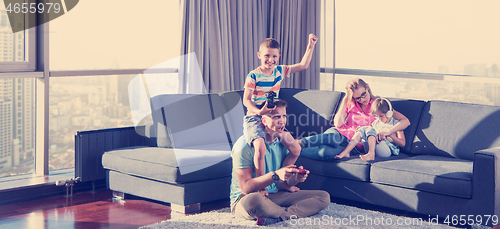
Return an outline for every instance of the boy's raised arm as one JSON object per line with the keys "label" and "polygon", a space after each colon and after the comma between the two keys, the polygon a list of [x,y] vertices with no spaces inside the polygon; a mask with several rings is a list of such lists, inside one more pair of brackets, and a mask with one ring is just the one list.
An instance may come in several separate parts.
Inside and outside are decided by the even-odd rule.
{"label": "boy's raised arm", "polygon": [[307,69],[311,61],[315,45],[318,40],[318,38],[313,34],[309,34],[309,42],[305,53],[300,63],[295,64],[290,66],[290,74],[291,74]]}

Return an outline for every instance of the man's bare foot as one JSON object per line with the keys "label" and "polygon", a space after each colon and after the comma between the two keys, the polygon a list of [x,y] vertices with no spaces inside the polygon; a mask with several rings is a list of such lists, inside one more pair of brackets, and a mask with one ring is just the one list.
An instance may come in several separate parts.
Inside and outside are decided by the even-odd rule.
{"label": "man's bare foot", "polygon": [[371,161],[375,159],[375,154],[373,153],[366,153],[368,154],[360,155],[360,157],[361,159],[368,162],[369,161]]}
{"label": "man's bare foot", "polygon": [[268,196],[269,195],[267,191],[268,190],[263,189],[258,191],[260,192],[259,193],[265,196]]}
{"label": "man's bare foot", "polygon": [[288,184],[284,183],[278,182],[276,186],[279,190],[286,190],[290,192],[295,192],[300,190],[301,189],[295,186],[289,186]]}
{"label": "man's bare foot", "polygon": [[299,191],[301,189],[296,186],[291,186],[288,190],[288,191],[293,192]]}

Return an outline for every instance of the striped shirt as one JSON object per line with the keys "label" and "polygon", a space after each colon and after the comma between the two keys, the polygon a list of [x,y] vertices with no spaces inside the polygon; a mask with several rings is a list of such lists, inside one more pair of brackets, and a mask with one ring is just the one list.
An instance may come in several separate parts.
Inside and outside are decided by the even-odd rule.
{"label": "striped shirt", "polygon": [[252,94],[251,101],[259,108],[267,99],[265,93],[269,91],[274,91],[277,97],[279,95],[280,85],[282,80],[290,75],[290,66],[286,65],[278,65],[270,76],[265,75],[260,68],[260,67],[252,71],[248,74],[246,79],[244,88],[247,89],[252,90]]}

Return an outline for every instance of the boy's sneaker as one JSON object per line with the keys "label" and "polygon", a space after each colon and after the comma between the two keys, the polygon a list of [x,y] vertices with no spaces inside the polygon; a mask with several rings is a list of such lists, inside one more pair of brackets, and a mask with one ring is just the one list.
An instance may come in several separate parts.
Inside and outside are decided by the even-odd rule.
{"label": "boy's sneaker", "polygon": [[263,226],[277,223],[283,221],[281,218],[272,218],[258,217],[256,223],[256,225],[261,226]]}

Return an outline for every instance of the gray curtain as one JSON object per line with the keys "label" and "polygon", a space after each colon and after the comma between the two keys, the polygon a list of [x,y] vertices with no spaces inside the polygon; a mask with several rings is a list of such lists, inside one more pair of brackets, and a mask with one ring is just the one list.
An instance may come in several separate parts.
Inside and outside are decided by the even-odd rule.
{"label": "gray curtain", "polygon": [[[300,62],[305,52],[308,42],[308,34],[313,33],[319,37],[320,26],[320,0],[247,0],[243,1],[231,0],[182,0],[183,13],[182,40],[181,54],[195,53],[201,70],[206,88],[211,92],[217,92],[242,89],[247,73],[258,67],[260,63],[256,55],[261,41],[268,37],[276,38],[280,43],[282,48],[281,64],[294,64]],[[282,82],[282,87],[286,87],[310,89],[319,89],[319,76],[320,70],[319,61],[319,41],[315,49],[313,58],[307,70],[297,73]]]}

